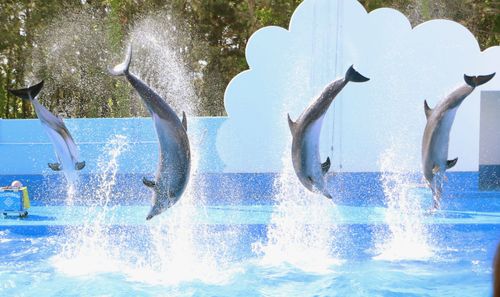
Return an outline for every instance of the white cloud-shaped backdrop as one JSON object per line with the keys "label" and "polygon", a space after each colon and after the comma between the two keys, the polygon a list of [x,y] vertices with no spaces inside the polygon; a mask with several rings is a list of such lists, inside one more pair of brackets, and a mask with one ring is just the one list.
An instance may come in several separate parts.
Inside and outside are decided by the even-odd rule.
{"label": "white cloud-shaped backdrop", "polygon": [[[352,63],[361,74],[371,78],[369,82],[348,84],[331,106],[323,125],[321,137],[321,153],[324,159],[330,155],[333,170],[354,171],[380,171],[379,158],[389,148],[397,149],[402,160],[407,159],[412,170],[420,169],[420,149],[425,120],[423,102],[425,98],[431,107],[456,87],[464,83],[462,74],[479,75],[500,72],[500,47],[496,46],[481,52],[477,41],[470,31],[458,23],[446,20],[433,20],[412,28],[407,18],[395,9],[378,9],[369,13],[355,0],[306,0],[295,10],[288,30],[280,27],[265,27],[254,33],[248,43],[245,54],[250,69],[236,76],[226,88],[225,102],[228,118],[219,131],[217,138],[217,149],[227,172],[279,172],[283,166],[282,156],[289,148],[291,140],[286,114],[295,120],[328,83],[343,75]],[[500,73],[493,80],[478,89],[464,101],[458,112],[452,129],[449,154],[451,158],[460,157],[455,171],[474,171],[478,170],[480,90],[500,90]]]}

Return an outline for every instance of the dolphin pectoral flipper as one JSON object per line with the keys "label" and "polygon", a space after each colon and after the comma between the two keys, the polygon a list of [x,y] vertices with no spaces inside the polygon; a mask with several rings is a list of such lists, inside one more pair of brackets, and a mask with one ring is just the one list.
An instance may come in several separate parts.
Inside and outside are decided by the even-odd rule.
{"label": "dolphin pectoral flipper", "polygon": [[78,170],[82,170],[85,166],[85,164],[86,166],[85,161],[81,161],[83,162],[77,162],[75,165],[75,169]]}
{"label": "dolphin pectoral flipper", "polygon": [[331,165],[330,159],[328,156],[327,159],[324,163],[321,164],[323,174],[326,174],[328,171]]}
{"label": "dolphin pectoral flipper", "polygon": [[143,177],[142,181],[144,182],[142,183],[148,187],[153,188],[157,185],[156,184],[154,181],[150,180],[145,177]]}
{"label": "dolphin pectoral flipper", "polygon": [[497,73],[492,73],[492,74],[480,76],[472,76],[464,75],[464,79],[466,83],[470,86],[474,88],[481,85],[486,83],[492,79],[495,75]]}
{"label": "dolphin pectoral flipper", "polygon": [[182,125],[187,132],[187,118],[185,113],[183,110],[182,117]]}
{"label": "dolphin pectoral flipper", "polygon": [[424,109],[427,120],[428,119],[432,113],[432,109],[429,106],[426,100],[424,100]]}
{"label": "dolphin pectoral flipper", "polygon": [[60,163],[48,163],[48,167],[54,171],[60,171],[62,168]]}
{"label": "dolphin pectoral flipper", "polygon": [[287,114],[289,127],[292,134],[293,136],[295,129],[296,123],[292,121],[289,114]]}
{"label": "dolphin pectoral flipper", "polygon": [[25,100],[32,100],[36,97],[43,87],[44,82],[43,80],[37,84],[30,87],[24,89],[14,90],[7,90],[13,95],[19,97]]}
{"label": "dolphin pectoral flipper", "polygon": [[448,160],[447,163],[447,169],[449,169],[455,166],[458,160],[458,158],[456,158],[452,160]]}
{"label": "dolphin pectoral flipper", "polygon": [[346,81],[357,82],[365,82],[369,80],[370,79],[362,75],[353,68],[353,66],[351,66],[346,73],[345,78]]}

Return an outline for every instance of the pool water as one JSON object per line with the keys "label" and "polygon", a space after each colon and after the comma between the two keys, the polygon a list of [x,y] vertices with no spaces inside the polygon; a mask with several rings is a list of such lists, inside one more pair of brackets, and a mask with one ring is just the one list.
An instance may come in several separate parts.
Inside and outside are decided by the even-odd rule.
{"label": "pool water", "polygon": [[[72,206],[35,200],[27,218],[7,217],[0,219],[0,296],[487,296],[491,295],[492,261],[500,235],[500,192],[481,192],[467,187],[444,197],[442,210],[429,216],[423,208],[405,214],[391,210],[391,203],[334,203],[316,195],[303,197],[314,201],[285,207],[268,196],[270,203],[220,203],[218,199],[199,205],[180,201],[178,205],[150,221],[145,221],[148,203],[102,203],[98,206],[78,204]],[[430,192],[423,187],[412,187],[409,192],[414,199],[430,202]],[[395,218],[394,214],[419,218],[417,223]],[[409,225],[420,224],[421,235]]]}

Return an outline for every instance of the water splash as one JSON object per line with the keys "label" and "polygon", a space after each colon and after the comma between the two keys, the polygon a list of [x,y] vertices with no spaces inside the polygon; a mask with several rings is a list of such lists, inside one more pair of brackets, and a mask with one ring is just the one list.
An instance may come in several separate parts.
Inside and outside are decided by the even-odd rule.
{"label": "water splash", "polygon": [[428,227],[424,224],[425,216],[421,203],[422,197],[416,190],[421,186],[413,181],[412,174],[407,168],[411,168],[402,159],[404,148],[393,146],[385,151],[380,160],[381,170],[382,174],[381,179],[385,196],[387,201],[387,209],[385,215],[385,220],[388,226],[388,233],[380,232],[377,234],[379,242],[376,249],[378,254],[374,259],[394,261],[401,260],[426,260],[433,256],[433,251]]}
{"label": "water splash", "polygon": [[[311,193],[301,185],[293,169],[291,157],[291,137],[282,155],[282,170],[274,182],[275,204],[267,232],[267,241],[257,241],[252,247],[255,253],[262,256],[262,265],[277,265],[290,264],[305,271],[318,272],[328,272],[332,265],[341,263],[336,254],[335,244],[337,229],[335,222],[340,215],[335,204],[321,195]],[[288,134],[286,123],[287,114],[296,101],[302,98],[309,98],[311,91],[307,81],[304,85],[304,68],[298,62],[295,71],[290,77],[291,83],[295,80],[301,80],[299,85],[303,85],[302,94],[291,94],[281,110],[282,130]]]}
{"label": "water splash", "polygon": [[[151,247],[149,256],[144,257],[137,266],[131,278],[149,283],[170,284],[175,284],[186,281],[200,280],[206,283],[226,283],[236,270],[231,265],[237,252],[235,243],[240,235],[238,229],[229,227],[216,233],[212,225],[207,224],[206,197],[203,186],[194,185],[192,181],[187,186],[186,191],[176,205],[148,223],[148,239]],[[199,157],[197,153],[203,143],[198,141],[196,137],[191,137],[192,141],[192,176],[198,172]]]}
{"label": "water splash", "polygon": [[[192,183],[197,176],[202,140],[195,129],[191,129],[188,118],[188,130],[191,147],[191,175],[190,180],[182,197],[174,206],[150,221],[145,220],[147,207],[132,206],[133,210],[142,209],[144,214],[133,213],[136,219],[130,218],[123,220],[124,207],[111,204],[119,157],[127,149],[126,139],[110,140],[102,161],[98,166],[103,173],[95,183],[99,185],[94,203],[89,209],[83,227],[72,228],[68,233],[70,238],[59,256],[54,259],[54,266],[68,274],[93,275],[104,272],[120,273],[130,280],[154,284],[177,284],[183,282],[199,280],[206,283],[222,283],[228,280],[236,270],[234,265],[240,232],[237,227],[216,228],[209,224],[203,180]],[[190,115],[196,112],[197,99],[191,81],[182,65],[179,53],[173,50],[170,32],[164,29],[170,27],[160,15],[145,17],[131,28],[129,39],[134,44],[133,72],[159,93],[179,115],[183,110]]]}
{"label": "water splash", "polygon": [[97,98],[113,98],[109,100],[116,100],[116,85],[113,78],[107,74],[106,69],[112,56],[111,46],[109,41],[111,37],[104,15],[97,11],[87,10],[74,10],[68,9],[53,18],[48,25],[37,29],[33,36],[33,43],[37,45],[32,48],[31,61],[27,64],[24,74],[29,82],[35,82],[45,78],[44,90],[40,94],[39,102],[53,113],[63,118],[74,117],[98,117],[109,114],[110,107],[107,100],[93,100]]}
{"label": "water splash", "polygon": [[69,183],[68,184],[66,196],[66,201],[65,199],[66,206],[70,206],[68,207],[74,206],[75,201],[77,198],[78,190],[77,192],[78,185],[78,181]]}
{"label": "water splash", "polygon": [[[332,265],[336,265],[341,262],[335,254],[336,227],[334,223],[337,216],[336,207],[332,202],[320,195],[310,193],[299,184],[291,165],[285,165],[284,169],[276,180],[274,185],[277,193],[274,198],[276,203],[267,232],[267,242],[260,241],[253,244],[253,250],[258,254],[262,255],[262,264],[274,266],[288,264],[295,266],[305,271],[318,272],[328,272]],[[288,156],[283,158],[285,164],[292,164]]]}
{"label": "water splash", "polygon": [[187,115],[197,114],[199,97],[198,99],[188,70],[184,67],[182,45],[178,44],[176,36],[182,33],[177,28],[168,14],[164,12],[160,12],[156,14],[145,16],[135,23],[129,34],[129,41],[133,46],[133,50],[132,71],[136,72],[138,76],[163,97],[167,100],[169,104],[179,116],[184,111]]}
{"label": "water splash", "polygon": [[[110,204],[119,167],[118,162],[120,155],[128,149],[128,141],[126,137],[121,135],[116,135],[108,141],[101,156],[98,161],[98,166],[102,171],[97,177],[95,182],[91,182],[89,186],[98,185],[94,198],[86,197],[92,200],[91,206],[86,208],[85,218],[82,226],[68,227],[66,233],[66,241],[63,245],[61,253],[55,257],[54,262],[55,266],[66,273],[72,275],[82,275],[100,272],[109,271],[110,268],[119,269],[118,261],[115,256],[120,254],[120,249],[118,245],[113,244],[110,240],[114,236],[110,236],[111,232],[109,223],[112,219],[113,213],[113,208]],[[77,208],[69,211],[68,215],[71,215],[71,211],[77,212],[82,210]]]}

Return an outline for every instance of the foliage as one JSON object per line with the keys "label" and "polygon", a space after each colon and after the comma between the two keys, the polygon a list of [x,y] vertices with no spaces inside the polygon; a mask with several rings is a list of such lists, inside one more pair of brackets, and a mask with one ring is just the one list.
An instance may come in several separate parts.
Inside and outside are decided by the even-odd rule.
{"label": "foliage", "polygon": [[[247,68],[244,54],[247,41],[253,32],[264,26],[273,25],[287,27],[292,13],[301,1],[297,0],[249,0],[245,1],[225,0],[94,0],[68,1],[46,0],[3,0],[0,4],[0,118],[26,118],[35,117],[30,104],[17,99],[7,93],[6,89],[23,87],[45,77],[46,86],[40,98],[41,102],[55,113],[68,117],[121,117],[147,115],[144,108],[135,97],[135,93],[125,81],[112,78],[106,73],[106,67],[117,62],[133,28],[147,16],[164,12],[165,32],[173,34],[169,44],[174,52],[180,52],[200,102],[196,114],[201,115],[221,116],[225,114],[223,103],[224,88],[234,76]],[[409,17],[413,25],[435,18],[446,18],[455,20],[467,27],[477,36],[483,49],[500,43],[500,3],[496,0],[437,0],[359,0],[369,10],[384,7],[392,7],[400,10]]]}

